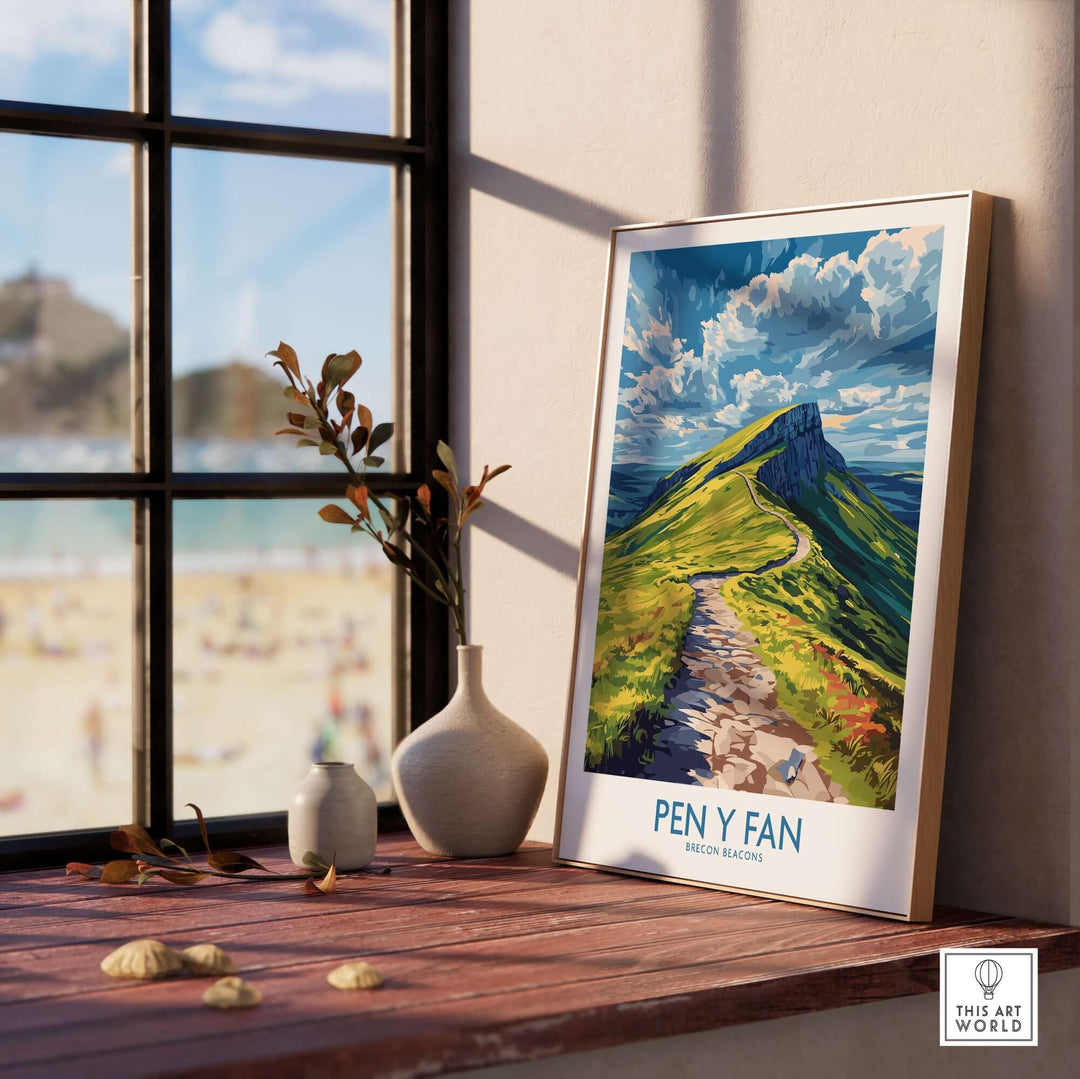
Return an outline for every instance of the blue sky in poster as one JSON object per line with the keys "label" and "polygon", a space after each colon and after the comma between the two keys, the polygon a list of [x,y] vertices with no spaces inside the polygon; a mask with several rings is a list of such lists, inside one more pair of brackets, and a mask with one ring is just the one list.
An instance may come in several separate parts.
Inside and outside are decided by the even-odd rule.
{"label": "blue sky in poster", "polygon": [[885,231],[849,233],[635,253],[631,257],[613,463],[645,462],[675,467],[768,412],[807,401],[818,401],[827,438],[851,461],[921,465],[925,446],[944,228],[934,225]]}
{"label": "blue sky in poster", "polygon": [[[388,409],[390,320],[389,169],[382,166],[176,149],[174,156],[174,369],[178,375],[238,357],[256,363],[281,337],[295,344],[310,365],[332,350],[360,349],[373,407]],[[172,0],[173,110],[177,115],[385,132],[389,131],[391,0]],[[0,282],[34,267],[43,275],[66,278],[80,298],[109,313],[122,326],[131,323],[130,152],[124,145],[2,134],[0,148]],[[3,0],[0,33],[0,98],[124,109],[129,108],[130,0]]]}

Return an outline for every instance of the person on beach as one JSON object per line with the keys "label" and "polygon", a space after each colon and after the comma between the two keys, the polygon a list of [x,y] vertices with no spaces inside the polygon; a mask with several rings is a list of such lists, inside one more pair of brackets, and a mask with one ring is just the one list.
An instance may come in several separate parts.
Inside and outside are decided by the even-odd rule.
{"label": "person on beach", "polygon": [[102,770],[101,765],[104,746],[104,727],[102,709],[99,701],[95,699],[90,704],[84,716],[85,747],[90,763],[91,774],[95,785],[101,786]]}

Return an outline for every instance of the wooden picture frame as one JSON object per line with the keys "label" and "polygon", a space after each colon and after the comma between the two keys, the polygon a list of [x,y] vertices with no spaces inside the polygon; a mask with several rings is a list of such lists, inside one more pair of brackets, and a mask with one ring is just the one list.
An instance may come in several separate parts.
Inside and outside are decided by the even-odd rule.
{"label": "wooden picture frame", "polygon": [[990,195],[962,192],[612,229],[555,841],[556,861],[917,921],[931,918],[992,204]]}

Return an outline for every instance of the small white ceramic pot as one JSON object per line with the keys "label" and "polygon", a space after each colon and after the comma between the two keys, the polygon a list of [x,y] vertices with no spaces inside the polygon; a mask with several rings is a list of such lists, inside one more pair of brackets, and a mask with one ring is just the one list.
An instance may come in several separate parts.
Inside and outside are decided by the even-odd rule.
{"label": "small white ceramic pot", "polygon": [[288,835],[290,856],[295,864],[302,865],[304,853],[314,851],[323,863],[328,864],[335,858],[337,868],[342,870],[359,869],[369,864],[375,855],[377,832],[377,801],[373,790],[357,773],[352,764],[337,762],[314,763],[297,789],[288,811]]}
{"label": "small white ceramic pot", "polygon": [[521,845],[535,815],[544,790],[548,768],[548,757],[538,740],[499,711],[487,697],[482,684],[480,645],[458,646],[458,687],[447,707],[419,727],[400,743],[392,757],[392,774],[400,805],[413,836],[427,852],[444,857],[485,857],[508,854]]}

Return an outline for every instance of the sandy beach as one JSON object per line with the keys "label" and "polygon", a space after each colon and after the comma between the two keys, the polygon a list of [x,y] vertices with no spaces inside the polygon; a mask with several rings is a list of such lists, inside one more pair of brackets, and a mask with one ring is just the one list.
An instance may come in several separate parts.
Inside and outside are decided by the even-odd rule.
{"label": "sandy beach", "polygon": [[[382,800],[390,797],[389,758],[392,747],[391,666],[391,574],[388,565],[318,560],[301,568],[178,572],[174,588],[174,735],[176,816],[188,818],[184,802],[197,802],[208,816],[283,810],[313,759],[351,760]],[[132,668],[132,587],[127,575],[0,578],[0,732],[0,835],[116,825],[131,820]]]}

